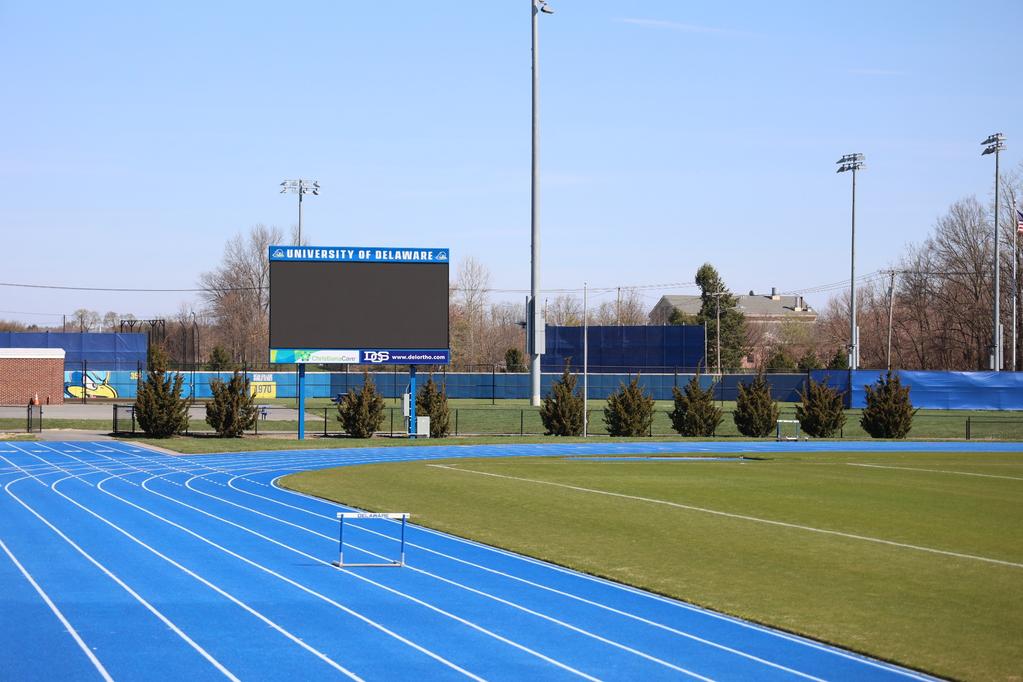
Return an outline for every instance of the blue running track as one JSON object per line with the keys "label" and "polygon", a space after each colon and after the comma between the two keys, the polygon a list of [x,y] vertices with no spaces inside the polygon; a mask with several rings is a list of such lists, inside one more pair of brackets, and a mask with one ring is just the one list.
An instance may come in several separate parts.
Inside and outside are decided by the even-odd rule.
{"label": "blue running track", "polygon": [[[0,680],[111,679],[464,679],[802,679],[806,680],[929,679],[918,673],[679,602],[412,525],[407,529],[407,566],[339,570],[329,564],[337,555],[338,506],[277,488],[273,480],[289,472],[333,466],[419,459],[531,455],[644,454],[679,451],[679,443],[562,444],[461,447],[440,446],[286,451],[175,457],[119,442],[0,442]],[[382,521],[346,522],[346,561],[381,561],[397,556],[397,523]],[[684,445],[692,453],[816,450],[963,450],[964,444],[891,444],[710,443]],[[968,449],[1021,451],[1020,445],[972,446]]]}

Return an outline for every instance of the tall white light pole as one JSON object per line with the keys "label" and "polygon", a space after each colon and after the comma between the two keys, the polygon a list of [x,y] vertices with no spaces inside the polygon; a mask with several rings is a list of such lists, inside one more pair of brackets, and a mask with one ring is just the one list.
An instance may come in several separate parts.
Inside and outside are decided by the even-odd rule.
{"label": "tall white light pole", "polygon": [[527,320],[528,328],[527,341],[530,354],[531,389],[531,405],[540,406],[541,375],[540,356],[545,350],[545,330],[541,310],[538,305],[538,296],[540,287],[539,258],[540,241],[539,232],[539,84],[538,61],[538,23],[537,18],[540,13],[553,14],[553,10],[548,5],[546,0],[531,0],[532,54],[532,108],[531,215],[531,272],[530,303]]}
{"label": "tall white light pole", "polygon": [[583,398],[583,437],[587,437],[588,433],[588,320],[587,297],[587,283],[584,282],[583,293]]}
{"label": "tall white light pole", "polygon": [[852,171],[852,201],[851,224],[851,300],[849,369],[854,370],[859,369],[859,353],[855,275],[855,238],[856,216],[856,172],[864,167],[865,156],[860,153],[846,154],[836,162],[839,166],[837,173]]}
{"label": "tall white light pole", "polygon": [[310,182],[301,179],[295,180],[287,180],[281,183],[281,193],[293,192],[298,194],[298,223],[297,246],[301,246],[302,208],[303,195],[307,194],[318,195],[320,187],[317,181]]}
{"label": "tall white light pole", "polygon": [[981,155],[995,154],[995,198],[994,221],[994,276],[993,329],[991,359],[991,371],[1000,371],[1003,365],[1002,360],[1003,351],[1001,339],[1000,306],[1000,244],[998,219],[999,213],[999,152],[1005,148],[1005,136],[999,132],[991,135],[981,143],[985,148]]}

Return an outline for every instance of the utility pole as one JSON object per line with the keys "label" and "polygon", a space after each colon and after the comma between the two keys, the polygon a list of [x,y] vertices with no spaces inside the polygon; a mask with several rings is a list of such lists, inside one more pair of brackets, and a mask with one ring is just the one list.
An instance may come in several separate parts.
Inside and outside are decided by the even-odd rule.
{"label": "utility pole", "polygon": [[893,316],[894,298],[894,286],[896,273],[894,269],[890,273],[889,300],[888,330],[887,347],[887,369],[890,371],[892,367],[891,357],[892,339]]}
{"label": "utility pole", "polygon": [[715,295],[716,305],[716,357],[716,363],[718,376],[722,374],[721,365],[721,346],[720,313],[720,303],[721,291]]}

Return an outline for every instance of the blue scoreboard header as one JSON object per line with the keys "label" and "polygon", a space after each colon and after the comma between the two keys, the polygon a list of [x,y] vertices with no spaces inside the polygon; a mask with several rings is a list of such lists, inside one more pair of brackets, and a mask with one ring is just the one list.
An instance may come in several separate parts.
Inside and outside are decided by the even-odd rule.
{"label": "blue scoreboard header", "polygon": [[354,262],[430,263],[449,264],[449,249],[403,247],[401,248],[389,247],[319,246],[269,246],[269,260],[274,261]]}

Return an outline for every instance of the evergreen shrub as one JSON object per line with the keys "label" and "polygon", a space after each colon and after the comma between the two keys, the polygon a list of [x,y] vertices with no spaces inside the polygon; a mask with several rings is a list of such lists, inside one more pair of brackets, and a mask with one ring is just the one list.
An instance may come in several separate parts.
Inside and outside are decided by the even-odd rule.
{"label": "evergreen shrub", "polygon": [[142,430],[149,436],[155,438],[166,438],[185,431],[188,425],[188,413],[189,401],[182,396],[183,374],[176,372],[168,374],[165,356],[155,348],[149,358],[149,369],[144,380],[139,381],[135,403],[135,415]]}
{"label": "evergreen shrub", "polygon": [[577,375],[570,372],[570,368],[567,362],[561,377],[552,384],[551,391],[543,399],[540,411],[540,416],[546,431],[546,435],[569,436],[581,436],[583,431],[583,396],[575,390],[578,379]]}
{"label": "evergreen shrub", "polygon": [[865,431],[874,438],[886,438],[901,439],[906,437],[911,429],[913,418],[916,412],[912,407],[909,395],[910,388],[902,386],[898,375],[889,370],[873,386],[865,385],[865,399],[866,405],[862,413],[860,424]]}
{"label": "evergreen shrub", "polygon": [[449,411],[446,392],[446,385],[442,385],[439,391],[431,375],[419,391],[417,395],[417,414],[421,413],[430,418],[430,438],[441,438],[449,435],[450,427]]}
{"label": "evergreen shrub", "polygon": [[723,417],[720,409],[715,405],[713,397],[713,386],[709,386],[706,390],[701,389],[698,375],[692,378],[681,392],[677,387],[673,387],[674,408],[670,415],[673,429],[682,436],[697,437],[704,437],[713,436]]}
{"label": "evergreen shrub", "polygon": [[796,406],[796,416],[803,432],[812,437],[819,438],[829,438],[839,432],[845,424],[846,418],[844,409],[844,393],[835,388],[829,387],[826,380],[822,382],[816,382],[810,379],[805,392],[798,393],[802,402]]}
{"label": "evergreen shrub", "polygon": [[231,379],[226,382],[217,377],[209,381],[213,399],[206,403],[206,421],[220,437],[241,437],[244,431],[254,427],[258,412],[255,397],[251,394],[249,381],[242,372],[235,371]]}
{"label": "evergreen shrub", "polygon": [[609,436],[648,436],[653,421],[654,399],[638,386],[638,376],[632,379],[628,386],[622,383],[618,391],[609,396],[604,411],[604,420]]}
{"label": "evergreen shrub", "polygon": [[753,382],[748,385],[739,384],[736,409],[733,415],[733,419],[740,433],[749,437],[763,437],[769,435],[775,428],[778,417],[778,408],[776,403],[771,399],[769,386],[761,369],[757,374]]}
{"label": "evergreen shrub", "polygon": [[384,420],[385,402],[376,389],[375,384],[369,373],[364,371],[363,375],[364,381],[362,388],[358,391],[353,388],[347,392],[338,403],[338,419],[346,433],[353,437],[360,438],[371,438],[376,431],[380,428]]}

